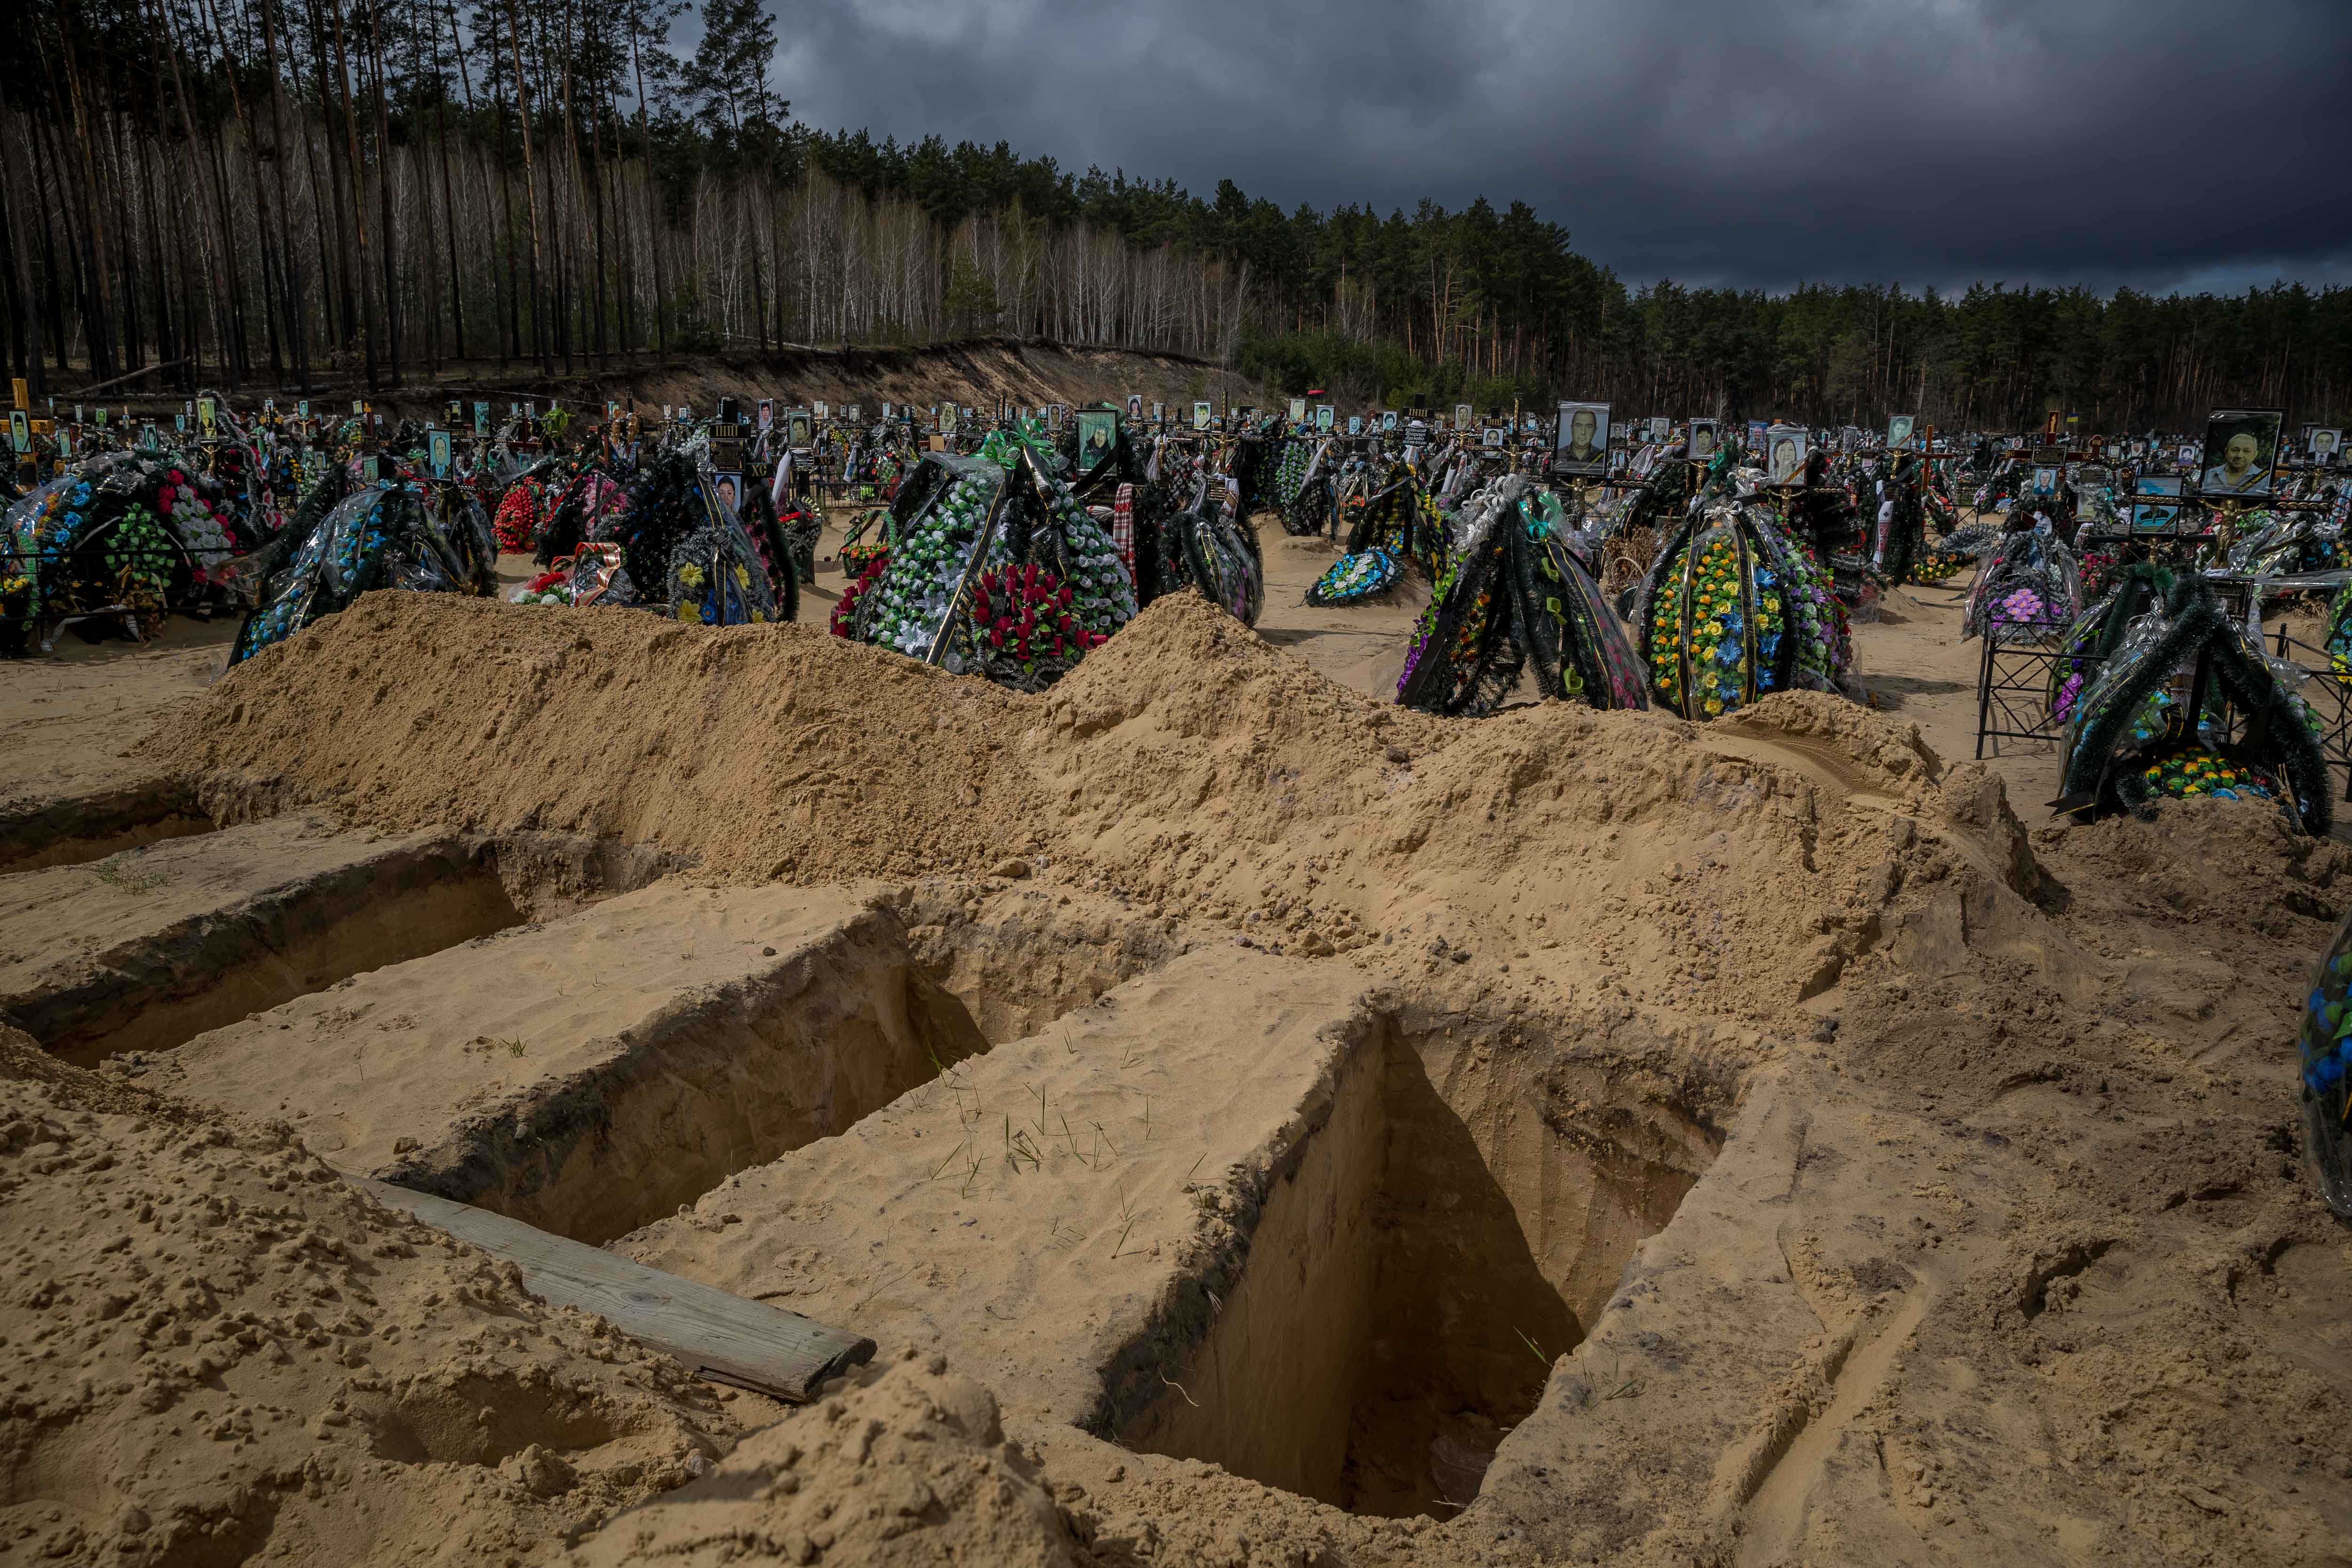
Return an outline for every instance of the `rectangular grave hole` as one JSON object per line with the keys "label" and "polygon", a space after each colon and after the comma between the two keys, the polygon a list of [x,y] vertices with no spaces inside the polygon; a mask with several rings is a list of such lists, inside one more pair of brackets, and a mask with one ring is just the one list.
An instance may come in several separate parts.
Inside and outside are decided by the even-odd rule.
{"label": "rectangular grave hole", "polygon": [[0,876],[99,860],[150,843],[215,831],[219,825],[182,785],[153,780],[94,795],[59,801],[36,810],[0,820]]}
{"label": "rectangular grave hole", "polygon": [[866,915],[807,948],[787,948],[751,973],[660,1007],[593,1066],[555,1075],[497,1106],[499,1115],[461,1121],[378,1174],[397,1184],[487,1208],[573,1239],[598,1246],[688,1208],[735,1173],[765,1164],[816,1139],[836,1135],[941,1071],[990,1047],[963,1005],[908,960],[890,921]]}
{"label": "rectangular grave hole", "polygon": [[491,841],[456,836],[389,840],[322,833],[316,822],[277,818],[152,842],[87,863],[62,863],[0,879],[0,921],[21,935],[14,964],[0,972],[0,1010],[52,1052],[84,1066],[126,1053],[165,1053],[206,1032],[368,972],[446,949],[651,879],[666,863],[586,841],[534,834]]}
{"label": "rectangular grave hole", "polygon": [[688,1208],[732,1176],[851,1126],[992,1043],[978,1020],[1090,1003],[1142,957],[1020,958],[1053,932],[987,920],[940,921],[932,910],[876,907],[856,892],[776,885],[715,889],[668,880],[469,948],[379,969],[327,995],[302,998],[193,1041],[172,1062],[190,1093],[237,1109],[291,1117],[310,1146],[342,1169],[499,1214],[595,1246]]}
{"label": "rectangular grave hole", "polygon": [[1277,1179],[1256,1221],[1242,1278],[1186,1362],[1161,1369],[1172,1386],[1138,1411],[1112,1418],[1112,1435],[1129,1447],[1217,1463],[1229,1471],[1366,1515],[1451,1517],[1476,1496],[1497,1446],[1538,1403],[1554,1358],[1574,1349],[1609,1299],[1636,1243],[1664,1227],[1719,1146],[1719,1137],[1672,1100],[1617,1082],[1606,1065],[1590,1064],[1544,1081],[1515,1082],[1505,1060],[1459,1085],[1450,1104],[1423,1056],[1436,1043],[1387,1025],[1341,1070],[1328,1122],[1309,1135],[1293,1172]]}

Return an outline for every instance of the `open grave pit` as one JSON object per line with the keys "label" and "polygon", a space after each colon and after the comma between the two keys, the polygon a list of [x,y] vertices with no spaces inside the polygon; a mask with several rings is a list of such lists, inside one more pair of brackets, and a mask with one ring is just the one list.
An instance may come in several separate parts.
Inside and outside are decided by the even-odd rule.
{"label": "open grave pit", "polygon": [[183,782],[165,778],[143,778],[97,792],[0,813],[0,876],[98,859],[161,840],[210,832],[221,825]]}
{"label": "open grave pit", "polygon": [[895,889],[887,900],[903,925],[911,953],[932,979],[963,1004],[984,1037],[993,1043],[1018,1039],[1190,949],[1193,940],[1180,923],[1138,910],[1123,898],[1031,882],[1027,863],[1020,862],[1021,879],[933,879]]}
{"label": "open grave pit", "polygon": [[85,1066],[113,1055],[166,1052],[199,1034],[373,969],[425,954],[643,885],[676,863],[665,854],[557,834],[354,833],[320,816],[298,814],[161,839],[93,859],[0,875],[0,1015],[56,1054]]}
{"label": "open grave pit", "polygon": [[[595,1244],[677,1211],[730,1174],[835,1132],[991,1044],[975,1017],[997,1022],[1061,1012],[1177,951],[1181,941],[1106,903],[1003,882],[710,888],[671,878],[546,920],[526,921],[348,977],[210,1031],[141,1063],[155,1085],[227,1110],[291,1121],[311,1147],[340,1167]],[[536,882],[559,885],[564,869],[542,854]]]}
{"label": "open grave pit", "polygon": [[231,1109],[290,1118],[311,1147],[342,1168],[506,1215],[578,1240],[599,1243],[688,1204],[722,1177],[841,1128],[986,1045],[964,1009],[910,963],[894,921],[848,890],[814,893],[784,887],[715,889],[666,881],[556,921],[520,927],[360,976],[191,1040],[160,1071],[160,1085]]}
{"label": "open grave pit", "polygon": [[1540,1399],[1554,1362],[1583,1336],[1641,1239],[1662,1227],[1715,1154],[1725,1088],[1679,1083],[1625,1056],[1578,1052],[1504,1026],[1398,1007],[1353,970],[1221,945],[1181,955],[1021,1040],[996,1046],[833,1137],[723,1181],[692,1208],[614,1244],[638,1261],[828,1321],[851,1321],[883,1343],[937,1350],[999,1392],[1010,1421],[1029,1431],[1075,1427],[1133,1451],[1190,1458],[1360,1513],[1448,1515],[1474,1496],[1498,1442]]}

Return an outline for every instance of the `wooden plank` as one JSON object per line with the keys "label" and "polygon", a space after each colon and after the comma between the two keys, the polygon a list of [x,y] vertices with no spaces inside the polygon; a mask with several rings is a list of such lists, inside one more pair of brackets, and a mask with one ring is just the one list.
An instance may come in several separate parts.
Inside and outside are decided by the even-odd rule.
{"label": "wooden plank", "polygon": [[545,1232],[499,1214],[350,1173],[344,1178],[388,1207],[398,1209],[519,1267],[526,1289],[553,1305],[573,1307],[600,1316],[641,1342],[669,1354],[704,1378],[797,1403],[813,1401],[824,1382],[871,1359],[877,1348],[872,1340],[642,1265],[628,1258]]}

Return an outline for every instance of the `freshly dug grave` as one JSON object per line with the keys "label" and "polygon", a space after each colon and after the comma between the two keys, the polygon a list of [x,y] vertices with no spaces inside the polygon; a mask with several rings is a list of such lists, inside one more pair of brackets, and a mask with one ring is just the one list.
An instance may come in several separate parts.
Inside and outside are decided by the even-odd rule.
{"label": "freshly dug grave", "polygon": [[896,921],[853,889],[699,889],[666,881],[552,921],[534,923],[362,975],[192,1040],[154,1068],[155,1083],[234,1111],[289,1118],[308,1143],[341,1168],[505,1215],[595,1245],[687,1205],[727,1175],[833,1133],[987,1045],[961,1006],[915,967]]}
{"label": "freshly dug grave", "polygon": [[1364,1514],[1417,1514],[1473,1496],[1503,1433],[1534,1409],[1553,1357],[1574,1346],[1608,1299],[1634,1245],[1664,1226],[1715,1153],[1703,1118],[1724,1108],[1723,1085],[1701,1111],[1678,1104],[1679,1087],[1594,1041],[1521,1041],[1514,1052],[1454,1021],[1402,1009],[1349,966],[1275,956],[1225,943],[1180,957],[1023,1040],[1001,1045],[833,1138],[726,1181],[692,1208],[615,1244],[647,1265],[945,1354],[990,1384],[1026,1429],[1068,1424],[1134,1449],[1198,1459]]}
{"label": "freshly dug grave", "polygon": [[[1166,601],[1044,698],[1015,698],[786,628],[705,633],[598,613],[530,618],[413,597],[362,605],[245,668],[166,724],[142,763],[177,774],[205,805],[270,790],[387,828],[539,826],[652,840],[721,881],[992,874],[1074,909],[1090,894],[1229,951],[1246,942],[1393,992],[1400,1035],[1454,1038],[1448,1058],[1414,1052],[1507,1195],[1496,1138],[1464,1087],[1481,1075],[1548,1086],[1537,1120],[1602,1161],[1642,1160],[1681,1174],[1601,1184],[1601,1232],[1640,1238],[1597,1312],[1559,1292],[1583,1337],[1495,1449],[1475,1498],[1454,1521],[1365,1519],[1187,1458],[1122,1450],[1074,1419],[1119,1388],[1187,1383],[1234,1299],[1200,1297],[1199,1338],[1146,1335],[1115,1380],[1095,1379],[1110,1310],[1049,1336],[955,1297],[956,1332],[995,1348],[954,1363],[997,1388],[1005,1425],[1096,1561],[1737,1563],[2334,1561],[2352,1556],[2352,1412],[2334,1313],[2352,1250],[2300,1178],[2291,1035],[2311,963],[2346,903],[2346,850],[2284,837],[2273,814],[2229,803],[2166,808],[2157,821],[2025,832],[1989,770],[1942,762],[1910,726],[1852,705],[1792,695],[1710,727],[1549,706],[1464,724],[1399,714],[1317,679],[1205,606]],[[908,1313],[927,1266],[977,1267],[985,1223],[936,1233],[932,1188],[895,1199],[843,1163],[809,1269],[794,1269],[791,1227],[730,1244],[861,1314]],[[1085,1235],[1184,1215],[1182,1182],[1083,1163],[1025,1179],[1086,1180]],[[750,1184],[930,1113],[930,1088],[737,1183]],[[1135,1265],[1034,1251],[987,1263],[1032,1294],[1088,1269]],[[1167,1005],[1186,1030],[1250,1002],[1223,982]],[[1221,1091],[1196,1080],[1152,1114],[1197,1118]],[[1627,1074],[1683,1119],[1628,1121]],[[1172,1290],[1116,1304],[1125,1321],[1172,1321]],[[879,1242],[906,1278],[850,1266]],[[695,1210],[725,1227],[725,1184]]]}
{"label": "freshly dug grave", "polygon": [[99,859],[160,840],[213,831],[218,825],[173,781],[150,777],[63,799],[26,805],[12,812],[0,813],[0,876]]}
{"label": "freshly dug grave", "polygon": [[933,980],[963,1005],[987,1040],[997,1042],[1024,1037],[1113,987],[1171,961],[1192,945],[1181,923],[1156,917],[1123,897],[1029,883],[1024,880],[928,879],[876,895],[899,919],[911,953]]}
{"label": "freshly dug grave", "polygon": [[493,869],[449,835],[401,835],[385,841],[340,833],[315,818],[271,822],[158,842],[84,865],[58,866],[0,879],[0,931],[9,933],[11,952],[0,968],[0,1010],[53,1050],[87,1063],[117,1052],[165,1050],[205,1030],[362,970],[518,923],[521,919]]}
{"label": "freshly dug grave", "polygon": [[0,686],[0,871],[11,868],[26,849],[50,850],[92,828],[111,833],[106,813],[79,813],[71,803],[110,794],[135,818],[141,797],[168,787],[153,768],[125,761],[123,753],[158,717],[203,690],[219,677],[238,623],[233,616],[203,623],[175,615],[165,619],[154,642],[133,646],[116,641],[91,647],[68,632],[51,655],[9,662]]}
{"label": "freshly dug grave", "polygon": [[16,1032],[0,1029],[0,1229],[12,1242],[0,1270],[0,1557],[11,1562],[213,1563],[278,1555],[299,1562],[512,1563],[699,1472],[732,1442],[738,1424],[710,1389],[593,1319],[544,1308],[516,1287],[510,1268],[372,1204],[303,1150],[284,1125],[220,1116],[58,1063]]}
{"label": "freshly dug grave", "polygon": [[57,1053],[86,1064],[112,1054],[168,1051],[194,1036],[371,969],[438,951],[646,881],[664,868],[663,857],[552,835],[520,833],[492,842],[445,833],[346,834],[316,816],[298,815],[144,844],[95,860],[0,876],[0,1015]]}

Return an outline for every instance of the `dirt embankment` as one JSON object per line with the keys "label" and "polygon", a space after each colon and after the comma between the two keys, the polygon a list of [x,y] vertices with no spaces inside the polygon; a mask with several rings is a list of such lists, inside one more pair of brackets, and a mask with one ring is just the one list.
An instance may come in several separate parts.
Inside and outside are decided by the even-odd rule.
{"label": "dirt embankment", "polygon": [[[559,399],[571,408],[600,412],[604,401],[634,402],[641,411],[680,403],[707,417],[723,395],[739,398],[748,412],[761,397],[774,397],[781,406],[859,404],[866,417],[878,417],[884,401],[926,407],[948,401],[992,412],[1001,404],[1078,405],[1106,400],[1123,405],[1130,394],[1167,405],[1171,418],[1188,417],[1192,400],[1274,410],[1280,405],[1273,391],[1213,362],[1181,354],[998,338],[909,347],[782,347],[764,353],[674,355],[663,364],[649,353],[599,367],[589,355],[543,376],[533,361],[447,363],[434,373],[411,366],[402,385],[369,394],[360,378],[345,373],[322,378],[311,399],[363,397],[388,416],[446,421],[446,400],[492,400],[499,416],[507,401]],[[110,407],[129,404],[136,416],[167,416],[182,405],[178,396],[103,395]],[[266,389],[248,387],[236,401],[257,405]]]}
{"label": "dirt embankment", "polygon": [[1615,995],[1715,1017],[1772,1018],[1833,980],[1900,888],[1972,868],[2015,895],[2032,891],[2031,864],[1996,781],[1978,769],[1946,770],[1906,727],[1817,695],[1775,697],[1748,724],[1704,730],[1665,718],[1551,704],[1468,725],[1404,712],[1334,686],[1190,595],[1164,600],[1049,694],[1016,696],[795,626],[707,633],[616,610],[522,619],[502,605],[436,595],[382,595],[240,668],[161,727],[143,761],[205,784],[217,815],[236,815],[236,796],[327,802],[374,825],[442,821],[489,832],[547,828],[653,843],[697,857],[709,877],[820,881],[873,875],[982,874],[1024,856],[1168,921],[1214,921],[1282,952],[1342,953],[1414,980],[1477,960],[1481,977],[1565,1003]]}

